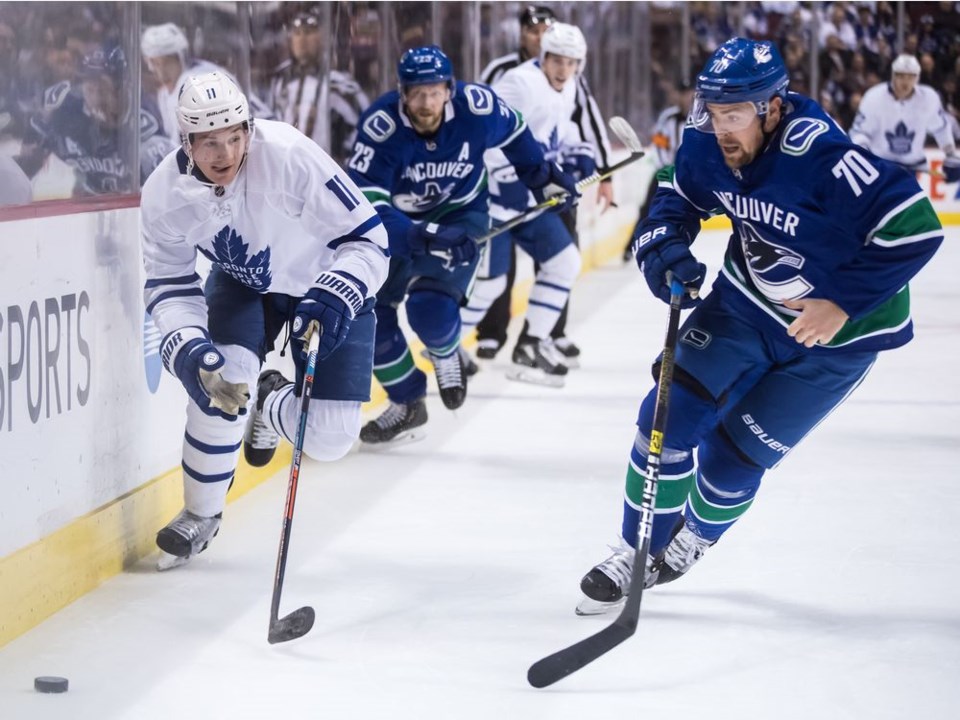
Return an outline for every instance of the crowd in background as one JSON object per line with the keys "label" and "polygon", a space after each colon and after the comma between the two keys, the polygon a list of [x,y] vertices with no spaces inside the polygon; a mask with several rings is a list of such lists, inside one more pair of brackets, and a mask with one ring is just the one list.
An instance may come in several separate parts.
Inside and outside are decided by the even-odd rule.
{"label": "crowd in background", "polygon": [[[64,3],[0,2],[0,204],[92,195],[133,193],[161,156],[177,145],[177,128],[165,127],[160,88],[204,61],[234,75],[254,99],[255,113],[263,117],[294,118],[341,162],[349,152],[351,124],[370,101],[393,86],[396,59],[406,48],[437,42],[452,56],[461,78],[473,80],[485,62],[517,45],[517,3],[386,3],[364,2],[320,3]],[[936,88],[960,136],[958,86],[960,74],[960,2],[882,2],[576,3],[552,3],[557,16],[582,26],[591,48],[585,70],[605,115],[625,114],[646,137],[659,110],[673,103],[680,74],[692,77],[721,42],[737,34],[776,41],[791,72],[791,90],[814,95],[845,129],[851,126],[861,97],[869,87],[889,80],[891,61],[900,51],[916,55],[922,67],[921,82]],[[182,38],[179,74],[174,64],[165,71],[144,55],[143,32],[159,25],[176,29]],[[308,117],[294,108],[308,89],[316,94],[321,111]],[[315,87],[302,78],[320,78]],[[302,21],[307,11],[316,21]]]}

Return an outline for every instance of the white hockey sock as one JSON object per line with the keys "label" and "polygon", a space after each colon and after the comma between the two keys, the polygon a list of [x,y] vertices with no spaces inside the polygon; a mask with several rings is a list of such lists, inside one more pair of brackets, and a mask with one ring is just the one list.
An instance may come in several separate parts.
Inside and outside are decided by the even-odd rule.
{"label": "white hockey sock", "polygon": [[541,264],[530,293],[529,304],[526,317],[529,326],[527,331],[530,336],[541,339],[547,337],[553,329],[569,296],[570,289],[575,281],[580,269],[580,256],[576,247],[571,244],[559,253]]}
{"label": "white hockey sock", "polygon": [[467,337],[484,317],[492,304],[503,292],[506,286],[507,278],[505,274],[494,278],[477,278],[467,303],[460,311],[462,328],[460,337]]}

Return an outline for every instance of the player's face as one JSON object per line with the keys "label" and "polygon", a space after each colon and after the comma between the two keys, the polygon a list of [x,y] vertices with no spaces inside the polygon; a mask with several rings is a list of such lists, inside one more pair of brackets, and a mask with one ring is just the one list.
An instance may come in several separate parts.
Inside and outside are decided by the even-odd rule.
{"label": "player's face", "polygon": [[558,55],[551,53],[547,53],[541,64],[542,69],[548,80],[552,88],[557,91],[561,91],[570,78],[574,77],[579,66],[579,61],[575,59]]}
{"label": "player's face", "polygon": [[169,55],[150,58],[146,58],[147,67],[160,83],[168,86],[174,84],[181,75],[183,68],[178,55]]}
{"label": "player's face", "polygon": [[715,134],[726,164],[732,169],[737,169],[750,163],[759,155],[764,143],[764,131],[771,132],[779,121],[780,98],[774,98],[765,117],[761,120],[754,105],[750,102],[731,104],[706,104]]}
{"label": "player's face", "polygon": [[450,99],[450,91],[446,82],[408,86],[403,92],[403,98],[408,116],[415,129],[422,134],[431,134],[438,129],[443,119],[445,103]]}
{"label": "player's face", "polygon": [[527,57],[535,57],[539,56],[541,39],[551,22],[540,22],[536,24],[527,26],[521,26],[521,47]]}
{"label": "player's face", "polygon": [[892,79],[892,84],[894,95],[898,100],[902,100],[910,96],[913,92],[918,81],[918,76],[912,74],[902,73],[894,73]]}
{"label": "player's face", "polygon": [[235,179],[247,150],[249,141],[249,132],[241,125],[236,125],[229,128],[195,135],[191,148],[192,157],[196,165],[206,177],[217,185],[226,186]]}

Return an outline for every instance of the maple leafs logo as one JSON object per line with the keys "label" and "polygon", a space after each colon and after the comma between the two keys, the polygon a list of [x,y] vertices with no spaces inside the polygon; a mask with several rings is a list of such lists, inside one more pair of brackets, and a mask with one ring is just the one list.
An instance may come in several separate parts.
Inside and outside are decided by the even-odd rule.
{"label": "maple leafs logo", "polygon": [[910,132],[904,122],[900,121],[895,127],[893,132],[886,132],[885,136],[892,154],[899,155],[906,155],[910,153],[916,132]]}
{"label": "maple leafs logo", "polygon": [[271,285],[272,277],[270,270],[270,247],[265,249],[248,258],[248,244],[244,243],[241,235],[227,225],[215,235],[213,243],[213,252],[200,248],[202,252],[217,266],[237,281],[259,292],[266,292]]}

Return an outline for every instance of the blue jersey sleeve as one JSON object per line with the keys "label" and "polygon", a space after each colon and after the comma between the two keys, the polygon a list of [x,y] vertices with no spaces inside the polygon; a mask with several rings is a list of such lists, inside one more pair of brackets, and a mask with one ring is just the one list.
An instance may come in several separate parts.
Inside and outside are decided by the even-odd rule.
{"label": "blue jersey sleeve", "polygon": [[942,227],[931,203],[912,175],[898,166],[876,157],[866,150],[844,140],[824,143],[816,158],[816,173],[820,180],[815,189],[815,198],[818,204],[861,242],[849,256],[842,259],[831,273],[830,283],[818,286],[810,297],[823,297],[837,303],[853,320],[863,317],[896,295],[936,252],[943,239]]}

